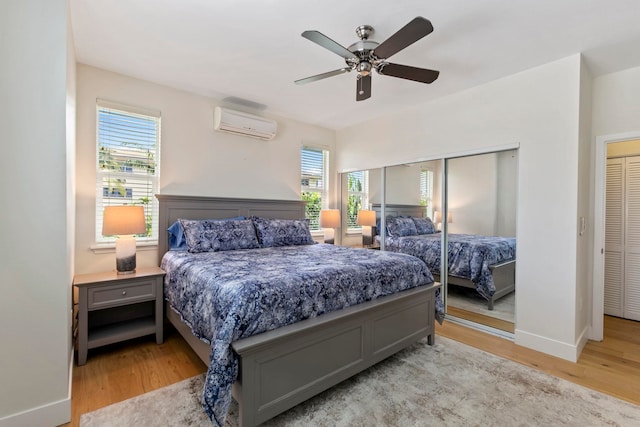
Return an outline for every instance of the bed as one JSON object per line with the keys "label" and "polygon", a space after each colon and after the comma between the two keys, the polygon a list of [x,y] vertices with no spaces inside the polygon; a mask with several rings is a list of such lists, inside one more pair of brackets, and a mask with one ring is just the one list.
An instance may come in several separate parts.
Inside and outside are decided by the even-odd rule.
{"label": "bed", "polygon": [[[449,284],[474,289],[485,299],[489,310],[493,310],[495,301],[515,290],[516,238],[474,235],[468,234],[449,234],[447,243],[448,255],[448,274],[447,279]],[[441,255],[441,233],[435,233],[402,236],[385,236],[385,250],[409,254],[417,257],[426,262],[436,281],[440,281]],[[424,206],[406,205],[385,205],[385,218],[424,218]],[[379,218],[381,214],[381,205],[373,205]]]}
{"label": "bed", "polygon": [[[239,405],[239,423],[244,426],[257,425],[327,389],[425,337],[433,345],[436,307],[442,314],[442,303],[436,291],[440,289],[423,263],[410,256],[321,244],[279,248],[250,248],[233,251],[190,254],[169,251],[168,234],[159,233],[159,252],[161,265],[168,270],[165,280],[166,316],[203,361],[209,366],[202,404],[215,424],[223,424],[231,393]],[[196,220],[241,217],[292,219],[304,218],[304,202],[158,195],[160,228],[164,230],[180,218]],[[300,313],[290,313],[279,305],[270,305],[281,296],[281,283],[255,282],[251,290],[254,300],[239,298],[242,302],[237,304],[227,289],[235,289],[244,265],[266,280],[272,274],[282,278],[284,284],[301,279],[306,293],[318,294],[318,289],[331,289],[315,276],[314,268],[327,263],[332,256],[337,260],[332,280],[345,292],[326,291],[318,301],[300,300]],[[194,270],[183,269],[190,265],[201,271],[213,268],[213,277],[231,276],[237,281],[203,298],[208,301],[222,301],[233,308],[224,312],[216,311],[225,320],[213,327],[205,325],[208,318],[195,319],[194,313],[208,311],[202,299],[192,303],[173,298],[184,292],[185,283],[176,279],[191,279]],[[351,270],[364,269],[382,285],[378,288],[372,287],[361,298],[350,284],[358,282]],[[286,260],[299,277],[285,279],[282,265],[261,256],[267,252]],[[270,308],[256,317],[243,318],[247,306],[264,304]],[[382,265],[386,274],[372,273],[373,265]],[[235,270],[231,273],[220,270],[222,264],[231,264]],[[185,293],[204,295],[198,287]],[[284,321],[279,328],[271,321],[276,318]],[[360,266],[350,258],[363,261],[369,266]],[[214,335],[206,337],[206,328],[214,330]],[[303,260],[303,264],[293,268],[296,259]],[[327,293],[333,293],[338,299],[329,300]]]}

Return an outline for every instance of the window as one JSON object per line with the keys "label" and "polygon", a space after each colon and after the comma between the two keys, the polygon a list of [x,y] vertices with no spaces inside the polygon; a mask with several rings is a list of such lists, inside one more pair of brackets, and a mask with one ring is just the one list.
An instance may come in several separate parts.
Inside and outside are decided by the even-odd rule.
{"label": "window", "polygon": [[354,172],[348,172],[347,177],[347,229],[359,229],[362,227],[357,224],[357,215],[359,210],[369,209],[369,196],[368,175],[368,171],[358,171]]}
{"label": "window", "polygon": [[420,197],[421,205],[426,206],[426,214],[429,218],[433,219],[433,205],[432,201],[433,197],[433,171],[425,169],[422,169],[420,175]]}
{"label": "window", "polygon": [[160,133],[160,113],[140,110],[136,108],[123,106],[99,100],[97,104],[97,158],[96,211],[96,243],[106,243],[114,241],[115,237],[102,236],[103,211],[106,206],[127,205],[144,205],[147,229],[146,234],[137,236],[137,241],[158,241],[158,203],[154,195],[158,193],[159,183]]}
{"label": "window", "polygon": [[306,218],[309,220],[310,230],[320,230],[319,221],[320,210],[328,208],[328,162],[329,152],[323,149],[308,147],[303,147],[301,151],[301,199],[307,202],[306,209]]}

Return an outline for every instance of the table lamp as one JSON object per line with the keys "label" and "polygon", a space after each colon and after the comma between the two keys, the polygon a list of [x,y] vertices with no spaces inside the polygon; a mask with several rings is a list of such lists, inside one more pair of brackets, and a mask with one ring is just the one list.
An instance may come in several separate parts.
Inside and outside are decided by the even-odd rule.
{"label": "table lamp", "polygon": [[[437,230],[441,230],[442,224],[442,215],[440,211],[434,211],[434,216],[433,221],[437,228]],[[449,211],[447,214],[447,223],[451,223],[453,222],[452,217],[452,213]]]}
{"label": "table lamp", "polygon": [[357,216],[356,223],[362,227],[362,238],[363,246],[367,247],[373,245],[373,238],[372,227],[376,226],[376,212],[372,210],[359,210]]}
{"label": "table lamp", "polygon": [[115,246],[116,260],[116,269],[118,274],[130,274],[135,273],[136,265],[136,241],[133,235],[146,233],[146,226],[143,206],[106,206],[104,211],[102,235],[106,236],[110,236],[114,235],[118,236]]}
{"label": "table lamp", "polygon": [[337,209],[325,209],[320,211],[319,223],[320,227],[325,229],[324,243],[334,244],[334,236],[335,232],[334,229],[340,227],[340,211]]}

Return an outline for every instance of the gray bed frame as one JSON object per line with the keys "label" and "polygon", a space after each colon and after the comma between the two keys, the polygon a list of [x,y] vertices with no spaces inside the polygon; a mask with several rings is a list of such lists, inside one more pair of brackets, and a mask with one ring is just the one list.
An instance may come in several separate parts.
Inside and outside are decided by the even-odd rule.
{"label": "gray bed frame", "polygon": [[[516,260],[512,259],[501,263],[490,265],[489,268],[492,274],[496,291],[490,300],[487,301],[488,310],[493,310],[495,301],[509,294],[515,290],[515,272]],[[408,216],[421,217],[425,215],[425,207],[416,205],[385,204],[385,216]],[[447,280],[448,284],[459,286],[467,288],[476,289],[476,285],[470,280],[465,278],[452,275],[448,275]],[[380,204],[374,204],[372,209],[376,211],[377,218],[380,218],[381,208]],[[435,280],[440,283],[440,276],[439,272],[432,272]]]}
{"label": "gray bed frame", "polygon": [[[241,426],[255,426],[287,410],[369,367],[425,337],[431,346],[435,340],[435,290],[441,285],[434,283],[330,313],[234,342],[232,346],[240,359],[240,375],[233,387],[233,396],[239,405],[239,422]],[[159,202],[159,216],[160,230],[164,230],[178,218],[199,219],[211,219],[253,215],[268,218],[295,219],[304,218],[304,202],[298,201],[266,200],[157,195]],[[167,306],[165,312],[168,319],[205,363],[209,365],[210,346],[194,336],[189,327],[180,321],[180,316]],[[168,249],[168,235],[162,231],[159,236],[159,261]]]}

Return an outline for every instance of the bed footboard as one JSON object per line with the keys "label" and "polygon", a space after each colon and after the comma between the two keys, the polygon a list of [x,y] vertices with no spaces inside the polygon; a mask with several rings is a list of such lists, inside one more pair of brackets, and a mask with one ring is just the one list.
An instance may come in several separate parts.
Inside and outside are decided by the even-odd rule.
{"label": "bed footboard", "polygon": [[[492,298],[486,302],[489,310],[493,310],[495,301],[507,295],[515,290],[515,270],[516,260],[512,260],[489,266],[493,279],[496,290]],[[449,275],[448,278],[448,283],[454,285],[473,289],[477,289],[475,283],[468,279]],[[433,274],[435,280],[440,282],[440,276],[436,274]]]}
{"label": "bed footboard", "polygon": [[[239,404],[239,426],[252,426],[262,423],[354,375],[425,337],[432,346],[435,341],[435,290],[441,286],[438,282],[364,303],[234,342],[232,346],[240,358],[240,377],[233,387],[233,396]],[[194,337],[189,328],[180,321],[180,316],[167,306],[167,317],[203,361],[208,365],[210,346]]]}
{"label": "bed footboard", "polygon": [[433,285],[403,292],[389,297],[323,315],[322,323],[317,323],[320,318],[312,319],[235,342],[233,346],[241,359],[240,371],[241,379],[235,386],[235,396],[240,405],[240,426],[251,426],[261,423],[308,399],[407,347],[426,336],[430,345],[434,343],[434,314],[435,289],[440,285]]}
{"label": "bed footboard", "polygon": [[515,290],[515,271],[516,261],[513,260],[493,265],[489,267],[492,273],[493,278],[496,291],[490,301],[488,306],[489,310],[493,310],[494,301],[499,299]]}

